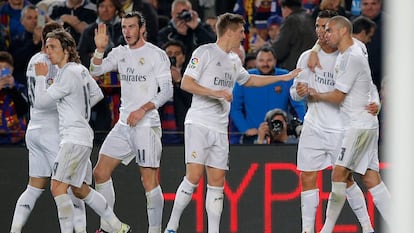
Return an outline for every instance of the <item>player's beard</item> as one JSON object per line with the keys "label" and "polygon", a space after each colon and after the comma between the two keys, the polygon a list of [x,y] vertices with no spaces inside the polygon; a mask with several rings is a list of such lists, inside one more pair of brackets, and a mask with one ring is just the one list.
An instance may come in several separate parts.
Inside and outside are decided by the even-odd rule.
{"label": "player's beard", "polygon": [[134,42],[129,45],[131,46],[135,46],[138,42],[140,40],[140,36],[138,33],[137,38]]}

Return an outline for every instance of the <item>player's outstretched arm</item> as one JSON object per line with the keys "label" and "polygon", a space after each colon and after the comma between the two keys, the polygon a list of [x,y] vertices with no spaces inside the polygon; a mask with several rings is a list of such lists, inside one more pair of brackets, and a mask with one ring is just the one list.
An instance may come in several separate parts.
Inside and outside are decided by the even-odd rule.
{"label": "player's outstretched arm", "polygon": [[297,68],[287,73],[289,74],[279,75],[250,75],[250,77],[248,81],[243,85],[246,86],[257,86],[255,87],[264,86],[273,83],[281,81],[288,81],[296,77],[303,70],[299,68]]}

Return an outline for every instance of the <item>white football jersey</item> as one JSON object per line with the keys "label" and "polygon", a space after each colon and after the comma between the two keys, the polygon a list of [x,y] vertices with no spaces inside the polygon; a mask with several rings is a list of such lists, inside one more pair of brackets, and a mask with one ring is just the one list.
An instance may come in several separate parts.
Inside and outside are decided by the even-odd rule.
{"label": "white football jersey", "polygon": [[148,102],[152,102],[156,108],[147,112],[142,119],[138,122],[137,126],[160,126],[160,119],[157,109],[170,99],[173,94],[173,90],[170,67],[170,62],[166,52],[150,43],[146,42],[144,46],[136,49],[130,49],[129,46],[119,46],[113,49],[103,61],[101,65],[94,65],[91,61],[91,66],[90,70],[92,75],[97,76],[107,72],[117,70],[120,76],[121,90],[120,122],[126,124],[130,112],[135,111]]}
{"label": "white football jersey", "polygon": [[[42,52],[39,52],[32,57],[28,64],[28,67],[26,72],[28,88],[28,94],[30,106],[30,119],[27,130],[45,127],[58,129],[58,114],[56,105],[56,101],[51,98],[45,91],[53,82],[57,74],[58,67],[51,64],[46,54]],[[45,78],[45,76],[40,76],[36,77],[34,64],[38,63],[43,62],[48,64],[48,73]]]}
{"label": "white football jersey", "polygon": [[370,67],[365,55],[358,44],[355,43],[345,51],[339,54],[337,58],[334,70],[334,75],[336,83],[334,87],[347,95],[340,106],[342,112],[341,116],[345,127],[350,127],[364,129],[378,128],[378,118],[367,112],[366,107],[369,103],[374,102],[376,97],[378,94],[376,89],[372,82]]}
{"label": "white football jersey", "polygon": [[[227,53],[218,47],[216,43],[212,43],[201,46],[195,50],[187,66],[184,74],[194,78],[199,85],[214,90],[226,90],[231,93],[237,81],[241,86],[248,81],[249,75],[242,65],[238,55],[232,52]],[[199,124],[219,132],[227,133],[228,121],[228,117],[230,109],[230,102],[222,99],[194,94],[191,106],[187,113],[186,117],[185,124]]]}
{"label": "white football jersey", "polygon": [[70,143],[92,147],[92,145],[94,134],[89,124],[90,115],[91,111],[91,107],[103,98],[103,94],[96,82],[89,73],[89,72],[83,65],[71,62],[69,62],[59,70],[54,83],[47,89],[47,93],[55,100],[57,101],[57,108],[59,116],[59,130],[61,138],[61,144]]}
{"label": "white football jersey", "polygon": [[[300,76],[294,79],[294,84],[291,86],[290,91],[293,99],[298,100],[302,99],[296,92],[296,84],[299,82],[303,82],[307,83],[309,88],[314,88],[317,92],[322,93],[333,91],[335,88],[334,71],[335,61],[339,52],[327,53],[322,50],[318,52],[319,61],[323,68],[316,67],[314,72],[307,68],[307,64],[311,50],[309,50],[301,54],[298,60],[297,67],[303,70],[300,74]],[[340,110],[338,105],[322,101],[314,102],[311,101],[307,103],[308,108],[305,117],[305,121],[320,129],[333,132],[343,131],[343,125],[340,119]]]}

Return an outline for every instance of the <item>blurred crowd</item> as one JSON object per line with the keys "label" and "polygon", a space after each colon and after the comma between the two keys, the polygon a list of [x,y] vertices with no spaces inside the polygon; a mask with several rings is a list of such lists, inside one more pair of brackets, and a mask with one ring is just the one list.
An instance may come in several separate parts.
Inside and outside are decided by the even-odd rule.
{"label": "blurred crowd", "polygon": [[[371,31],[361,30],[365,33],[359,40],[366,44],[373,80],[379,91],[383,82],[382,61],[383,0],[228,0],[224,1],[210,0],[33,0],[9,0],[0,2],[0,110],[1,114],[0,129],[0,144],[23,144],[27,122],[30,118],[26,75],[27,65],[31,57],[41,50],[41,35],[42,27],[46,22],[53,21],[59,22],[75,39],[83,66],[89,67],[91,58],[95,50],[94,33],[99,23],[106,23],[110,40],[105,55],[114,47],[124,44],[120,18],[124,13],[133,10],[141,11],[146,19],[146,40],[165,50],[171,61],[171,71],[174,90],[173,98],[159,109],[163,132],[162,140],[164,144],[183,144],[184,119],[187,111],[191,104],[191,95],[180,88],[181,78],[192,52],[200,45],[216,41],[215,24],[217,20],[216,16],[226,12],[232,12],[242,15],[245,19],[245,39],[239,49],[235,50],[247,70],[252,74],[285,74],[294,69],[300,54],[313,47],[317,41],[315,30],[315,20],[319,12],[323,10],[334,11],[354,22],[363,18],[376,24]],[[232,144],[263,143],[265,129],[283,127],[288,135],[282,140],[274,140],[278,143],[295,143],[299,134],[295,129],[303,119],[307,109],[305,101],[294,101],[289,94],[291,82],[282,82],[259,88],[248,88],[236,85],[233,92],[233,101],[230,114],[229,139]],[[90,123],[95,132],[95,139],[99,144],[119,118],[120,90],[118,73],[114,71],[95,78],[106,97],[94,107]],[[280,125],[276,125],[270,122],[276,115],[269,116],[268,112],[278,108]]]}

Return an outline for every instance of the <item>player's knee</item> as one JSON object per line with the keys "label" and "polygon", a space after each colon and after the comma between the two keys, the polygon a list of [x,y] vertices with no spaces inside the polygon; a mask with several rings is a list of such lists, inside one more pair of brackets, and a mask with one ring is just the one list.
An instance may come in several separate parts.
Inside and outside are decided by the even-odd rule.
{"label": "player's knee", "polygon": [[345,182],[346,184],[350,172],[347,168],[340,166],[336,165],[332,173],[332,181],[335,182]]}
{"label": "player's knee", "polygon": [[317,172],[301,172],[300,175],[300,177],[302,185],[302,189],[305,191],[307,190],[314,189],[317,187],[316,182],[317,176]]}
{"label": "player's knee", "polygon": [[379,174],[379,173],[372,171],[368,171],[362,178],[364,185],[369,189],[374,187],[380,183],[381,183],[381,178]]}
{"label": "player's knee", "polygon": [[93,175],[97,183],[102,183],[110,179],[111,175],[111,174],[106,171],[107,170],[100,168],[102,167],[95,167],[93,170]]}

